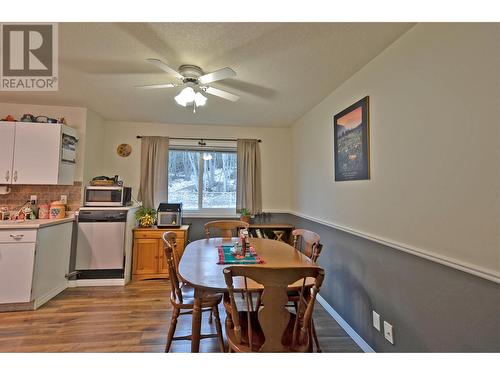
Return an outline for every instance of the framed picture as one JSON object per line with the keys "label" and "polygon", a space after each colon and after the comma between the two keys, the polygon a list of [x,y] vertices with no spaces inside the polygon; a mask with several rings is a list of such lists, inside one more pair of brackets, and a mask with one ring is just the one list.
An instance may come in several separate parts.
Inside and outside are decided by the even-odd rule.
{"label": "framed picture", "polygon": [[369,97],[367,96],[350,106],[334,116],[334,149],[335,181],[340,181],[363,180],[370,179],[370,156],[369,133]]}

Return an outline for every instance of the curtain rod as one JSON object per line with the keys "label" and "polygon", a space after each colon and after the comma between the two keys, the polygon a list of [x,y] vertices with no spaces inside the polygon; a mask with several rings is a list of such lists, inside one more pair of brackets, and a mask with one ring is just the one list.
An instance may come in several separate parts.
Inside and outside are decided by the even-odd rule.
{"label": "curtain rod", "polygon": [[[237,139],[231,139],[211,138],[203,138],[183,137],[170,137],[170,139],[177,140],[198,140],[203,143],[203,141],[237,141]],[[143,137],[144,136],[138,135],[135,137],[139,139]],[[257,140],[259,143],[263,141],[260,139]]]}

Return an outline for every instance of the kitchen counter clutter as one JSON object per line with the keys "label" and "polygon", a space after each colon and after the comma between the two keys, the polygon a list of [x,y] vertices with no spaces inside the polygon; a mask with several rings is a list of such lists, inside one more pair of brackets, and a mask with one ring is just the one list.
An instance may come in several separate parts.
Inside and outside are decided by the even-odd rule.
{"label": "kitchen counter clutter", "polygon": [[37,308],[64,290],[69,285],[66,278],[69,270],[69,262],[71,250],[71,243],[74,217],[59,219],[41,219],[18,222],[14,221],[0,221],[0,311],[32,310]]}

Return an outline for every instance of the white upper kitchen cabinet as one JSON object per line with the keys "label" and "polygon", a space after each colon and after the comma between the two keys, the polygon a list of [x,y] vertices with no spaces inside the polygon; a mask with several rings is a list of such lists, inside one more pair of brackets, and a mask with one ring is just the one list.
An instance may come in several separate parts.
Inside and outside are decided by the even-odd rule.
{"label": "white upper kitchen cabinet", "polygon": [[76,133],[74,129],[61,124],[19,123],[15,123],[15,137],[14,146],[11,184],[73,184],[75,171],[76,143]]}
{"label": "white upper kitchen cabinet", "polygon": [[10,184],[12,180],[13,152],[14,152],[15,123],[11,122],[0,122],[0,185],[5,184]]}

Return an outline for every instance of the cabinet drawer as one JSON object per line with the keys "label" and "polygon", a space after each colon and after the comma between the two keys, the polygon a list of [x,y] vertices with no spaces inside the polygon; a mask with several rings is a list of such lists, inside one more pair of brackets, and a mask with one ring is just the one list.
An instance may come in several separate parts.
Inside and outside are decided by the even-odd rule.
{"label": "cabinet drawer", "polygon": [[[134,231],[134,238],[137,239],[162,239],[164,233],[168,231],[168,229],[164,230],[140,231]],[[179,239],[184,239],[185,231],[181,230],[170,230],[174,232],[175,232],[177,236],[177,240],[179,241]]]}
{"label": "cabinet drawer", "polygon": [[0,243],[36,243],[37,230],[35,229],[5,229],[0,231]]}

